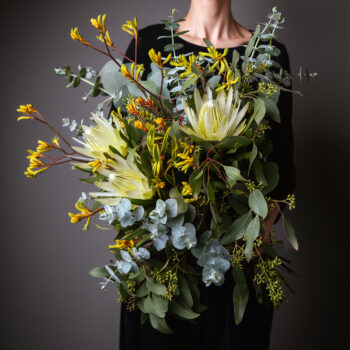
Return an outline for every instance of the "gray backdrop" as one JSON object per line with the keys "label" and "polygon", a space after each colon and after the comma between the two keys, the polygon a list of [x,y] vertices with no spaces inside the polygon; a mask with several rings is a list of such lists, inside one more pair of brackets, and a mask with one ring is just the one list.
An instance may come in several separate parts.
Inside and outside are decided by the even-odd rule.
{"label": "gray backdrop", "polygon": [[[89,19],[100,13],[109,13],[108,25],[112,36],[121,49],[125,49],[130,37],[119,29],[124,20],[137,16],[141,27],[157,22],[168,15],[175,2],[167,0],[90,1],[72,1],[62,0],[58,2],[42,1],[7,1],[2,12],[1,96],[2,116],[1,130],[2,222],[1,265],[2,313],[5,323],[2,339],[5,349],[51,349],[116,350],[119,336],[119,306],[116,302],[117,295],[114,290],[100,291],[98,281],[87,274],[90,268],[104,264],[110,257],[107,247],[113,236],[112,232],[93,229],[87,232],[81,231],[81,225],[71,225],[67,212],[74,210],[73,206],[81,191],[90,189],[80,183],[68,165],[49,172],[35,180],[26,179],[23,174],[26,167],[26,149],[35,147],[36,139],[52,137],[45,128],[30,122],[16,123],[18,104],[33,103],[52,122],[60,126],[62,117],[87,118],[89,112],[94,109],[96,100],[84,105],[80,98],[85,90],[65,89],[65,79],[54,76],[54,66],[90,64],[98,70],[107,60],[70,39],[69,32],[71,27],[78,26],[83,33],[91,38],[94,34]],[[350,8],[348,1],[321,2],[313,0],[237,1],[232,4],[235,16],[244,26],[251,28],[264,19],[267,12],[273,5],[278,5],[286,16],[285,30],[279,36],[287,46],[294,73],[302,65],[320,73],[320,79],[301,85],[295,80],[294,87],[303,89],[305,98],[294,97],[295,160],[297,168],[297,208],[292,217],[300,242],[300,250],[297,254],[287,245],[281,249],[282,253],[293,260],[293,267],[302,275],[297,279],[289,279],[298,294],[290,297],[290,305],[284,305],[275,312],[271,342],[271,350],[312,349],[344,349],[349,329],[346,319],[348,267],[348,228],[345,224],[347,212],[349,137],[348,89],[349,55],[347,15]],[[177,0],[176,5],[181,15],[185,15],[189,0]]]}

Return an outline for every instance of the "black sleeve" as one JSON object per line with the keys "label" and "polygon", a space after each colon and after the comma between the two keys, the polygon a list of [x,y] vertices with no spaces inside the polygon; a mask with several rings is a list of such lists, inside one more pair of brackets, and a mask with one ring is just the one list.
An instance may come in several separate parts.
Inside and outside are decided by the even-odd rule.
{"label": "black sleeve", "polygon": [[[296,187],[296,170],[294,162],[294,143],[292,121],[292,93],[281,91],[279,100],[277,105],[279,109],[281,122],[279,123],[271,120],[271,129],[267,131],[270,136],[273,146],[273,151],[268,157],[268,159],[277,163],[279,168],[279,182],[277,186],[269,195],[274,199],[285,199],[288,194],[293,194]],[[290,72],[290,65],[287,51],[284,45],[281,45],[281,52],[280,63],[284,69]],[[281,202],[281,210],[285,209],[285,204]],[[280,215],[279,215],[275,222],[279,221]]]}

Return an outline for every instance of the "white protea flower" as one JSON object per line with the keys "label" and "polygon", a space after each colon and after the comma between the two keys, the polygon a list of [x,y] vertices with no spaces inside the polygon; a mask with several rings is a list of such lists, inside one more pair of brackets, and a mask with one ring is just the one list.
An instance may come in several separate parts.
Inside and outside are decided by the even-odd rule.
{"label": "white protea flower", "polygon": [[96,124],[95,126],[90,126],[82,125],[83,131],[84,131],[83,138],[84,142],[78,141],[85,147],[73,147],[74,150],[86,156],[95,159],[102,160],[106,159],[103,153],[109,153],[113,157],[115,154],[110,150],[109,146],[113,146],[117,150],[124,156],[127,154],[127,145],[118,132],[122,129],[122,124],[117,118],[113,118],[114,126],[105,118],[101,112],[96,113],[92,113],[92,117]]}
{"label": "white protea flower", "polygon": [[119,156],[115,155],[114,156],[118,162],[114,162],[108,163],[108,166],[103,166],[98,169],[99,173],[107,177],[108,181],[97,181],[93,183],[104,192],[92,192],[88,194],[93,197],[101,203],[105,205],[115,205],[119,203],[122,198],[143,199],[151,199],[154,195],[154,190],[149,184],[147,177],[140,171],[133,160],[129,159],[125,159]]}
{"label": "white protea flower", "polygon": [[242,121],[250,104],[246,103],[244,107],[240,109],[241,103],[238,92],[237,90],[234,94],[232,87],[229,90],[226,98],[225,91],[220,91],[214,100],[211,89],[207,86],[207,93],[202,98],[197,88],[194,91],[194,99],[196,111],[189,107],[187,103],[183,99],[182,103],[190,125],[190,127],[185,125],[180,128],[189,135],[194,135],[202,139],[210,141],[220,141],[226,136],[236,136],[243,132],[246,125],[244,120]]}

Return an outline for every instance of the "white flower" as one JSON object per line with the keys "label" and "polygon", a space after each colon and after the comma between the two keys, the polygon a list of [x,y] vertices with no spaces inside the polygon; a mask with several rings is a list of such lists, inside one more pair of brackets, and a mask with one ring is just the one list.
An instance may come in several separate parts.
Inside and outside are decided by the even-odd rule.
{"label": "white flower", "polygon": [[241,103],[238,91],[234,93],[232,87],[229,90],[226,98],[224,90],[218,92],[217,97],[213,99],[211,88],[207,87],[207,93],[202,98],[197,88],[194,90],[194,99],[196,111],[189,107],[185,100],[182,101],[184,109],[191,127],[185,126],[181,126],[181,130],[182,130],[189,135],[194,135],[202,139],[210,141],[220,141],[226,136],[236,136],[243,132],[246,125],[244,120],[242,120],[246,113],[249,105],[247,102],[244,107],[240,109]]}
{"label": "white flower", "polygon": [[[150,185],[147,178],[137,167],[133,160],[127,159],[114,155],[114,158],[116,158],[117,162],[112,162],[108,164],[108,168],[105,166],[100,167],[98,171],[101,174],[106,176],[108,180],[106,181],[97,181],[93,183],[104,192],[92,192],[88,194],[95,198],[104,205],[115,205],[119,203],[122,198],[143,199],[150,199],[154,196],[154,191]],[[78,163],[77,166],[82,167]]]}
{"label": "white flower", "polygon": [[114,126],[105,118],[101,112],[92,113],[92,118],[98,125],[92,126],[81,125],[84,131],[83,138],[85,142],[81,142],[84,147],[73,147],[74,150],[91,158],[103,161],[105,158],[104,153],[109,153],[113,158],[115,154],[110,150],[109,146],[113,146],[117,150],[124,156],[127,154],[127,145],[118,132],[123,128],[120,122],[117,118],[113,118]]}

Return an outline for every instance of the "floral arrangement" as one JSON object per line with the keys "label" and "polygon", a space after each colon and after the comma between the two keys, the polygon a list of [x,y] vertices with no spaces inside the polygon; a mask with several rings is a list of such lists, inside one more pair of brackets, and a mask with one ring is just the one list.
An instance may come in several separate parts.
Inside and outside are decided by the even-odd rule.
{"label": "floral arrangement", "polygon": [[[172,315],[184,319],[196,319],[207,306],[201,305],[198,284],[221,286],[224,282],[226,273],[233,273],[235,284],[233,295],[235,320],[237,324],[241,322],[249,296],[248,283],[253,283],[261,303],[264,290],[275,307],[286,301],[283,272],[291,272],[287,261],[276,253],[273,232],[266,232],[264,226],[270,210],[282,201],[291,210],[296,206],[293,193],[281,201],[268,196],[279,182],[278,165],[268,160],[267,131],[270,127],[269,120],[279,121],[278,99],[280,90],[289,90],[291,76],[273,60],[281,53],[273,44],[276,31],[284,20],[277,8],[273,8],[265,24],[258,25],[242,56],[234,50],[232,62],[227,61],[227,50],[220,52],[206,39],[207,50],[198,54],[176,55],[182,44],[174,43],[180,20],[175,18],[175,9],[164,23],[169,32],[169,43],[164,49],[166,57],[153,49],[149,51],[151,70],[147,77],[143,75],[144,65],[137,63],[138,24],[136,18],[121,27],[135,39],[135,60],[126,57],[114,44],[106,27],[106,14],[90,21],[98,32],[97,39],[104,45],[104,49],[94,46],[83,37],[77,28],[71,30],[71,38],[111,59],[98,74],[90,67],[79,67],[75,74],[70,67],[56,68],[56,74],[68,79],[68,87],[77,87],[83,82],[91,88],[82,100],[104,95],[88,123],[63,118],[63,125],[77,134],[73,138],[77,145],[73,145],[31,105],[21,105],[18,111],[24,114],[17,120],[30,119],[46,124],[56,136],[49,142],[39,140],[36,150],[28,150],[29,165],[25,175],[32,178],[57,165],[68,163],[88,176],[80,180],[93,186],[97,189],[87,194],[83,193],[75,205],[76,213],[68,213],[73,223],[85,221],[84,230],[88,230],[93,215],[102,221],[98,228],[115,230],[115,242],[108,247],[114,258],[109,263],[90,271],[91,275],[102,278],[101,286],[114,285],[118,288],[121,301],[126,302],[129,310],[139,309],[142,313],[142,322],[150,321],[153,327],[164,333],[172,332],[165,318]],[[294,230],[281,211],[285,233],[292,246],[297,250],[298,245]],[[104,107],[113,103],[116,109],[108,117],[103,114]],[[118,53],[127,63],[123,63],[113,55]]]}

